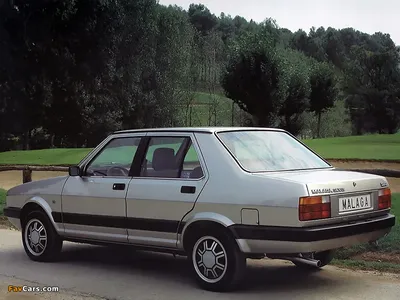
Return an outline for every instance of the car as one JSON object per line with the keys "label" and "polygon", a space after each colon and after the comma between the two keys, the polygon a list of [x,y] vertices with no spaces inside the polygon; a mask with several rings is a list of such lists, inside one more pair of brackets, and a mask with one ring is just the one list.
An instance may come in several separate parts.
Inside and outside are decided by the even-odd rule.
{"label": "car", "polygon": [[151,251],[159,251],[186,256],[195,279],[202,288],[213,291],[228,291],[239,287],[245,272],[246,260],[267,258],[287,260],[304,269],[318,269],[330,263],[336,249],[362,243],[373,242],[387,235],[395,223],[395,216],[391,215],[391,190],[385,177],[369,174],[336,169],[289,132],[274,128],[201,127],[188,128],[134,129],[114,132],[107,137],[76,166],[69,166],[69,175],[22,184],[7,191],[5,214],[13,225],[21,230],[23,246],[29,258],[35,261],[55,261],[61,252],[63,241],[99,244],[121,244]]}

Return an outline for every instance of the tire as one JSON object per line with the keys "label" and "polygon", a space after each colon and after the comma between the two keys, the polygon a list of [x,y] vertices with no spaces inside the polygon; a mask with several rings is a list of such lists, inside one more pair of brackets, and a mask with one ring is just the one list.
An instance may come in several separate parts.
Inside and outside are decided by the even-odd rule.
{"label": "tire", "polygon": [[63,242],[61,238],[57,233],[48,217],[44,212],[37,210],[29,213],[23,223],[22,230],[22,240],[25,251],[29,258],[34,261],[44,262],[53,261],[57,259],[61,251]]}
{"label": "tire", "polygon": [[314,254],[314,259],[322,261],[321,262],[321,266],[319,267],[314,266],[296,261],[293,261],[294,264],[298,267],[303,268],[301,269],[317,270],[327,265],[333,260],[335,252],[334,250],[326,250],[328,251],[319,252]]}
{"label": "tire", "polygon": [[208,291],[221,292],[226,292],[238,288],[243,277],[246,267],[246,258],[237,245],[235,240],[229,233],[219,230],[211,232],[205,232],[198,234],[193,238],[193,242],[190,246],[188,253],[188,257],[195,279],[200,287]]}

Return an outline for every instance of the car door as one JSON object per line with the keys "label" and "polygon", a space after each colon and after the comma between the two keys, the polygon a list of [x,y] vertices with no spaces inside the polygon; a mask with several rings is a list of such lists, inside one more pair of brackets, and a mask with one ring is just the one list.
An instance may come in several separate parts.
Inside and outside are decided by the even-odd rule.
{"label": "car door", "polygon": [[82,176],[69,177],[64,187],[62,195],[62,218],[66,236],[94,240],[121,242],[127,242],[126,215],[126,204],[125,199],[129,183],[131,179],[130,172],[131,166],[142,136],[119,136],[110,138],[100,150],[86,163],[82,167]]}
{"label": "car door", "polygon": [[201,156],[193,134],[173,133],[163,133],[151,132],[146,135],[147,145],[141,165],[140,176],[133,177],[129,185],[127,196],[127,216],[128,238],[129,242],[138,245],[172,248],[176,247],[178,231],[182,217],[192,209],[196,200],[205,184],[208,177],[204,162]]}

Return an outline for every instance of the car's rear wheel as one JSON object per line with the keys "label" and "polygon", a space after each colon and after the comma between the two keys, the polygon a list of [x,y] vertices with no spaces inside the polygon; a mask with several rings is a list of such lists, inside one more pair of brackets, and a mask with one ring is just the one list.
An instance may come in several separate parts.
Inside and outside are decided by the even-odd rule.
{"label": "car's rear wheel", "polygon": [[61,238],[57,233],[46,214],[39,210],[30,212],[25,219],[22,228],[22,239],[24,248],[26,253],[31,260],[38,261],[51,261],[57,258],[61,251],[63,242]]}
{"label": "car's rear wheel", "polygon": [[234,239],[227,233],[220,230],[205,233],[196,235],[190,248],[188,255],[189,260],[196,280],[201,287],[206,290],[223,292],[232,290],[238,287],[246,268],[246,258],[238,247]]}
{"label": "car's rear wheel", "polygon": [[335,252],[334,250],[326,250],[328,251],[318,252],[313,255],[313,259],[315,260],[319,260],[321,262],[320,266],[315,266],[297,261],[293,261],[293,262],[295,265],[304,269],[308,269],[312,270],[319,269],[327,265],[333,260]]}

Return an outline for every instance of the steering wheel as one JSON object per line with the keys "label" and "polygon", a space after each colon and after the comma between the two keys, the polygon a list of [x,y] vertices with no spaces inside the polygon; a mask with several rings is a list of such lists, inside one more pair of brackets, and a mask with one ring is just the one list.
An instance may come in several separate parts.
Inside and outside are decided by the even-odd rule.
{"label": "steering wheel", "polygon": [[129,171],[126,168],[118,166],[113,166],[107,170],[107,176],[122,176],[127,177],[129,175]]}

